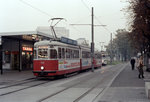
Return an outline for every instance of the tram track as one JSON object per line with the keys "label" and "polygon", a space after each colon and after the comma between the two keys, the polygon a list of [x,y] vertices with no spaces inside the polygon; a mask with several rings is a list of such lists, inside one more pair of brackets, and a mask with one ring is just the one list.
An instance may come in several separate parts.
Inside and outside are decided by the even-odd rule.
{"label": "tram track", "polygon": [[28,79],[15,82],[15,84],[12,84],[5,86],[0,87],[0,89],[8,88],[11,87],[21,85],[27,83],[32,82],[37,79],[33,78],[30,78],[32,79]]}
{"label": "tram track", "polygon": [[[19,81],[18,81],[14,84],[9,85],[0,87],[0,91],[4,89],[12,88],[15,87],[26,84],[36,82],[40,80],[35,78],[29,78],[31,79],[27,79]],[[12,91],[2,93],[2,95],[0,92],[0,97],[3,96],[11,94],[17,92],[27,89],[31,88],[45,84],[50,83],[48,82],[52,82],[49,80],[55,80],[53,79],[48,79],[48,81],[39,83],[39,84],[32,85],[22,88]]]}
{"label": "tram track", "polygon": [[[83,79],[76,83],[67,87],[66,87],[63,89],[52,94],[42,98],[35,102],[42,102],[55,96],[67,90],[76,86],[89,80],[89,79],[92,80],[92,78],[96,77],[98,75],[93,73],[89,78],[88,76],[88,79],[84,77]],[[99,81],[96,85],[89,89],[84,93],[74,100],[73,102],[77,102],[89,93],[94,89],[101,83]]]}
{"label": "tram track", "polygon": [[[1,96],[3,96],[17,92],[27,89],[31,88],[45,84],[51,82],[49,81],[44,81],[46,82],[41,82],[37,84],[32,85],[22,88],[17,89],[12,91],[5,92],[1,94],[0,95]],[[0,90],[6,89],[4,90],[11,88],[21,85],[35,82],[36,81],[38,80],[34,79],[32,80],[30,80],[26,82],[23,82],[15,84],[2,87],[1,86]]]}
{"label": "tram track", "polygon": [[[54,96],[61,93],[62,92],[63,92],[71,88],[84,82],[85,82],[85,78],[83,78],[83,79],[75,84],[69,86],[61,90],[54,93],[43,98],[37,101],[37,102],[41,102]],[[96,75],[94,73],[94,76],[92,75],[89,77],[92,78]],[[87,81],[88,81],[88,80],[87,79]]]}
{"label": "tram track", "polygon": [[[16,87],[22,85],[35,82],[40,80],[35,78],[29,78],[31,79],[27,79],[19,81],[18,81],[14,84],[9,85],[0,87],[0,91],[4,89],[6,89],[7,91],[7,89]],[[38,84],[28,86],[23,88],[17,89],[13,91],[5,92],[1,94],[0,92],[0,97],[3,96],[11,94],[17,92],[27,89],[31,88],[42,85],[43,84],[49,83],[50,81],[50,80],[54,80],[55,79],[51,79],[49,80],[45,82],[42,82]],[[13,83],[14,83],[14,82],[13,81]]]}
{"label": "tram track", "polygon": [[[103,79],[97,83],[91,88],[77,98],[72,102],[78,102],[87,95],[93,90],[97,87],[98,87],[101,82],[102,81],[102,82],[106,80],[105,79],[104,77]],[[95,97],[91,102],[94,102],[96,98],[100,95],[111,85],[113,81],[124,68],[125,66],[113,77],[113,78],[106,87],[103,88]],[[113,74],[112,72],[111,74]],[[120,66],[119,65],[119,67],[120,67]],[[111,76],[111,75],[110,74],[110,76]]]}
{"label": "tram track", "polygon": [[[65,91],[78,85],[87,81],[89,81],[87,80],[89,79],[92,80],[92,78],[96,77],[97,75],[98,74],[93,74],[95,75],[90,75],[92,76],[88,77],[88,79],[87,79],[82,79],[82,80],[78,82],[63,89],[52,94],[40,99],[37,101],[35,102],[44,102],[49,99],[53,97],[58,95],[59,94],[60,94]],[[101,81],[105,81],[105,78],[102,79],[102,80],[98,82],[92,87],[86,91],[85,92],[75,99],[73,99],[75,100],[71,102],[78,102],[92,91],[96,88],[98,87],[101,82]],[[92,102],[96,99],[95,98],[99,96],[106,88],[105,86],[95,97]],[[119,65],[118,67],[120,67]]]}
{"label": "tram track", "polygon": [[[93,84],[93,87],[90,88],[85,92],[73,101],[74,102],[78,102],[92,91],[99,86],[101,82],[105,81],[105,78],[102,78],[101,81],[97,82],[94,86]],[[98,95],[102,93],[105,89],[107,87],[104,87],[99,93]],[[96,98],[92,99],[94,100]],[[113,74],[112,72],[111,74]],[[96,95],[96,97],[97,97],[97,96]],[[92,101],[92,102],[93,102],[93,101]]]}

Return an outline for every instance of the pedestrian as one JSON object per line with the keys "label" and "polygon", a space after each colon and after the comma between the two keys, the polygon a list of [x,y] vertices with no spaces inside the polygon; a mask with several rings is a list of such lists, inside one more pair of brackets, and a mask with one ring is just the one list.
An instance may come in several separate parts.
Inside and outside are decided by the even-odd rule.
{"label": "pedestrian", "polygon": [[135,59],[133,58],[131,58],[130,63],[132,67],[132,70],[134,70],[135,63]]}
{"label": "pedestrian", "polygon": [[144,74],[143,67],[144,66],[143,61],[143,56],[140,56],[140,57],[137,63],[137,67],[139,72],[138,78],[140,79],[141,77],[144,78]]}

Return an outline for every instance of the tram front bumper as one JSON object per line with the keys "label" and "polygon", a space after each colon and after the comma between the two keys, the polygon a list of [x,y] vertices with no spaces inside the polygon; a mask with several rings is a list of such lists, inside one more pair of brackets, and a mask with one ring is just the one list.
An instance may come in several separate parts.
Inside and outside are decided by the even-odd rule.
{"label": "tram front bumper", "polygon": [[46,76],[51,73],[56,73],[56,71],[34,71],[32,72],[38,74],[38,76]]}

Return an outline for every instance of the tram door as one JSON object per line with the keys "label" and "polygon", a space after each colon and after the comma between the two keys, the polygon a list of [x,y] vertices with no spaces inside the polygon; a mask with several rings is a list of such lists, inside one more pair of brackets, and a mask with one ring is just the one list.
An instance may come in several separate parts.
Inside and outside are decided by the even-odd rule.
{"label": "tram door", "polygon": [[30,52],[22,52],[22,68],[23,70],[34,69],[32,68],[33,66],[33,59],[32,54],[34,53]]}
{"label": "tram door", "polygon": [[18,51],[15,51],[11,52],[11,68],[15,70],[17,70],[19,67],[19,52]]}

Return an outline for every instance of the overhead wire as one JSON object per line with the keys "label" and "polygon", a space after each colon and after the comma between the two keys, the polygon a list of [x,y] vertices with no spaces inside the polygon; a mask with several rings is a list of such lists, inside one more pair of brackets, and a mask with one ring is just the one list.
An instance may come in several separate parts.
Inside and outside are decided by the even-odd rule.
{"label": "overhead wire", "polygon": [[[98,22],[99,24],[103,25],[100,21],[97,16],[94,16],[94,17]],[[111,32],[107,27],[103,26],[102,26],[108,33],[112,33]]]}
{"label": "overhead wire", "polygon": [[19,0],[24,4],[25,4],[38,11],[50,17],[54,17],[53,16],[42,10],[30,4],[23,0]]}
{"label": "overhead wire", "polygon": [[85,4],[84,0],[81,0],[81,1],[88,10],[90,11],[90,9],[86,3]]}
{"label": "overhead wire", "polygon": [[[41,13],[46,15],[52,18],[53,18],[53,16],[42,10],[34,6],[23,0],[21,0],[19,1],[26,5],[36,10]],[[69,26],[71,27],[77,31],[81,33],[84,33],[74,27],[73,26]],[[65,23],[69,25],[71,25],[67,22],[63,22]],[[84,5],[86,5],[84,2],[83,0]],[[88,9],[88,6],[87,7]],[[89,8],[89,10],[90,10],[90,9]],[[52,23],[52,22],[51,21],[51,23]]]}
{"label": "overhead wire", "polygon": [[[81,1],[85,7],[89,10],[90,13],[91,11],[88,5],[86,4],[84,0],[81,0]],[[94,14],[94,17],[98,22],[100,25],[105,25],[103,24],[102,24],[98,18],[98,16],[97,18]],[[105,26],[101,26],[109,33],[111,33],[111,31]]]}

